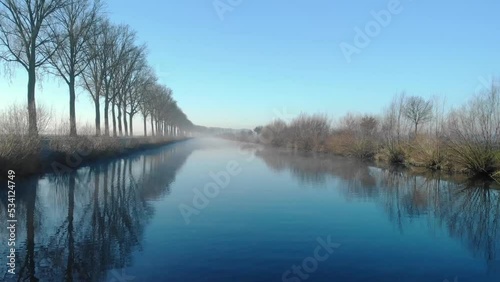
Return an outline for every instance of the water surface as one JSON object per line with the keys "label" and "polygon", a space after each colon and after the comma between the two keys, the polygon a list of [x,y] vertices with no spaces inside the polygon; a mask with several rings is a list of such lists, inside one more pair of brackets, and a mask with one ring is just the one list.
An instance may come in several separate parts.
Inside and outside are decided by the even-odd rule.
{"label": "water surface", "polygon": [[[102,162],[64,174],[52,174],[18,183],[17,276],[2,275],[8,270],[4,262],[0,266],[0,279],[21,281],[362,281],[500,281],[500,193],[488,183],[470,183],[445,180],[439,177],[424,177],[396,170],[378,168],[355,160],[301,154],[213,139],[198,139],[171,145],[115,160]],[[6,193],[1,193],[0,218],[6,218]],[[2,243],[1,258],[7,257],[7,245]],[[7,230],[0,227],[0,237],[7,238]]]}

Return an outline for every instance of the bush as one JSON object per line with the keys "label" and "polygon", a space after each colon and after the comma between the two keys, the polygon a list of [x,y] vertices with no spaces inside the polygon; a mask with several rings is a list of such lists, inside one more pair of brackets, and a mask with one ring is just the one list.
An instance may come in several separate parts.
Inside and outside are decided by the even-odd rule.
{"label": "bush", "polygon": [[437,138],[435,138],[428,136],[419,135],[410,142],[408,144],[407,154],[408,162],[411,165],[419,167],[424,167],[439,170],[448,167],[449,169],[450,165],[448,161],[446,150],[444,150],[444,145],[442,141]]}
{"label": "bush", "polygon": [[309,116],[303,114],[294,119],[286,129],[288,146],[294,149],[309,151],[324,151],[327,140],[330,134],[331,128],[330,122],[326,116],[322,115],[315,115]]}
{"label": "bush", "polygon": [[40,152],[40,138],[17,135],[5,135],[0,138],[0,172],[3,176],[7,170],[15,170],[17,174],[21,174],[26,171],[27,172],[39,170],[39,161],[38,163]]}
{"label": "bush", "polygon": [[389,143],[391,144],[385,144],[385,146],[380,150],[376,156],[376,159],[380,161],[384,161],[394,165],[398,165],[405,164],[407,156],[404,147],[400,144],[395,144]]}
{"label": "bush", "polygon": [[271,145],[276,146],[285,146],[286,142],[285,144],[287,138],[285,134],[286,134],[287,125],[284,121],[280,120],[276,120],[263,128],[259,139],[262,143]]}
{"label": "bush", "polygon": [[360,116],[356,116],[348,113],[346,116],[342,118],[338,129],[333,131],[332,135],[329,140],[329,148],[330,152],[341,155],[355,157],[363,159],[373,159],[377,153],[380,145],[379,128],[379,121],[377,117],[368,115]]}
{"label": "bush", "polygon": [[281,120],[277,120],[263,127],[260,132],[259,141],[262,143],[280,147],[285,147],[297,150],[310,151],[325,151],[331,131],[331,124],[328,118],[323,115],[315,115],[309,116],[302,113],[300,116],[294,119],[288,124]]}
{"label": "bush", "polygon": [[[28,130],[28,113],[27,106],[17,105],[13,105],[0,114],[0,172],[3,176],[6,170],[14,170],[19,174],[26,172],[35,171],[39,169],[39,158],[41,146],[41,140],[37,137],[27,136]],[[41,105],[37,105],[37,123],[39,132],[43,132],[47,127],[52,118],[52,112]]]}
{"label": "bush", "polygon": [[[10,107],[0,114],[0,135],[24,135],[28,134],[28,111],[27,106],[23,105],[19,105],[15,104]],[[52,110],[48,109],[42,105],[37,105],[37,125],[39,133],[43,133],[47,128],[52,119]]]}
{"label": "bush", "polygon": [[451,160],[457,164],[459,169],[464,170],[470,174],[481,175],[483,174],[490,175],[496,174],[500,169],[500,162],[498,156],[498,151],[500,147],[500,91],[497,84],[493,83],[490,88],[472,99],[469,103],[458,110],[451,113],[449,121],[449,133],[447,142],[451,153]]}

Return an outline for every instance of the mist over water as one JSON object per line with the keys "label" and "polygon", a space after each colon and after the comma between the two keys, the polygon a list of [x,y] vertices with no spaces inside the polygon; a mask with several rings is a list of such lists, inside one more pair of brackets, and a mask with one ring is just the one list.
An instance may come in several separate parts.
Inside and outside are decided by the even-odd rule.
{"label": "mist over water", "polygon": [[[500,281],[500,192],[490,183],[472,183],[432,176],[422,176],[399,170],[381,168],[357,160],[300,153],[214,139],[195,139],[132,155],[124,158],[100,162],[64,175],[49,175],[19,182],[17,191],[18,227],[17,233],[18,265],[16,280],[67,281],[350,281]],[[316,262],[309,260],[318,248],[325,259]],[[0,217],[6,218],[6,195],[0,204]],[[8,235],[6,228],[0,228],[0,236],[5,239]],[[330,253],[324,242],[336,244]],[[8,266],[0,265],[0,273],[5,273]],[[7,249],[2,247],[0,255],[5,258]]]}

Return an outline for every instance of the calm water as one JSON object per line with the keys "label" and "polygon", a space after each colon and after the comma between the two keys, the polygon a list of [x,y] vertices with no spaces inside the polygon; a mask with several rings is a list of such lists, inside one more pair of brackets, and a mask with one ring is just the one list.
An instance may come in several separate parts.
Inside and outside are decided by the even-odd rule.
{"label": "calm water", "polygon": [[[67,175],[51,175],[18,184],[17,277],[2,276],[8,269],[3,261],[0,266],[0,280],[45,281],[267,281],[500,281],[500,193],[484,184],[469,184],[411,175],[403,172],[380,169],[353,160],[308,156],[225,141],[200,138],[81,169]],[[1,257],[4,262],[7,255],[7,229],[2,227],[0,233],[2,240]],[[0,216],[5,223],[7,196],[3,191],[0,206]]]}

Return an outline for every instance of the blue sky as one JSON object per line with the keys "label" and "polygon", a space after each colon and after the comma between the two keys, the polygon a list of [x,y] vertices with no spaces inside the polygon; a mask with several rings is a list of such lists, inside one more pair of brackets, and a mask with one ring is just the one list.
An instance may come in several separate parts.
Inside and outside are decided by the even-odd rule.
{"label": "blue sky", "polygon": [[[391,20],[370,38],[370,43],[347,61],[339,45],[343,42],[354,46],[355,28],[363,30],[374,18],[372,11],[387,11],[392,0],[239,0],[219,0],[219,3],[237,3],[229,10],[219,15],[212,0],[152,0],[132,1],[108,0],[107,12],[114,23],[127,23],[137,31],[140,41],[149,44],[149,62],[157,71],[162,82],[171,87],[179,104],[195,124],[239,128],[253,128],[283,114],[324,113],[335,119],[349,111],[380,113],[398,91],[406,90],[410,94],[428,97],[435,95],[446,96],[449,106],[460,105],[470,97],[481,83],[481,79],[500,74],[500,2],[491,0],[478,1],[466,0],[461,1],[399,0],[399,13],[391,15]],[[68,100],[66,86],[51,78],[43,80],[43,88],[37,91],[37,100],[48,105],[53,104],[58,114],[67,114]],[[19,70],[10,83],[0,79],[0,98],[3,108],[14,102],[25,102],[26,76]],[[93,122],[93,109],[87,94],[80,90],[77,109],[80,123]]]}

